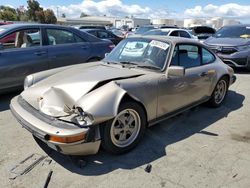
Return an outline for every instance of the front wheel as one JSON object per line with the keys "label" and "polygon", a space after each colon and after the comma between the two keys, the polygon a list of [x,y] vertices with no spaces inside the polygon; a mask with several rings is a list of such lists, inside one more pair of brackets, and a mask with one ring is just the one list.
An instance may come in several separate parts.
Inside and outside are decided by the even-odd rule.
{"label": "front wheel", "polygon": [[103,148],[109,152],[116,154],[121,154],[126,152],[130,150],[136,146],[142,137],[145,130],[146,121],[146,117],[143,108],[138,104],[134,102],[126,102],[120,105],[119,111],[115,118],[107,122],[103,129],[102,134],[102,144]]}
{"label": "front wheel", "polygon": [[225,77],[224,77],[220,79],[216,85],[211,97],[209,101],[208,100],[208,105],[212,107],[219,107],[223,102],[226,96],[228,89],[228,79]]}

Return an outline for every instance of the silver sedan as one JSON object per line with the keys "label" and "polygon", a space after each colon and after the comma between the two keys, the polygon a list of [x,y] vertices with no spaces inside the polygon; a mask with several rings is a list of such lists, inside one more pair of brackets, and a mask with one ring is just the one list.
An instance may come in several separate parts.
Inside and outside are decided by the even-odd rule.
{"label": "silver sedan", "polygon": [[97,153],[101,144],[107,151],[117,154],[127,152],[136,146],[142,138],[146,128],[195,106],[204,103],[215,108],[222,104],[226,96],[229,86],[235,82],[236,78],[232,69],[221,61],[213,52],[200,43],[190,39],[161,37],[157,36],[137,36],[123,40],[103,61],[59,68],[37,73],[27,76],[24,84],[26,89],[11,101],[11,109],[14,115],[21,125],[33,134],[36,139],[45,143],[50,147],[61,153],[73,155],[85,155]]}

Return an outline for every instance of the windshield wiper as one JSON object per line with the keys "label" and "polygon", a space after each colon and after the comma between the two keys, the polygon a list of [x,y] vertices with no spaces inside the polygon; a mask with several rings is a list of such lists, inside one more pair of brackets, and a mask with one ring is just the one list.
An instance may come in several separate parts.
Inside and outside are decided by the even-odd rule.
{"label": "windshield wiper", "polygon": [[126,61],[121,61],[123,62],[118,62],[124,65],[139,65],[137,63]]}
{"label": "windshield wiper", "polygon": [[153,65],[138,65],[137,67],[141,68],[145,68],[155,70],[161,70],[161,68]]}

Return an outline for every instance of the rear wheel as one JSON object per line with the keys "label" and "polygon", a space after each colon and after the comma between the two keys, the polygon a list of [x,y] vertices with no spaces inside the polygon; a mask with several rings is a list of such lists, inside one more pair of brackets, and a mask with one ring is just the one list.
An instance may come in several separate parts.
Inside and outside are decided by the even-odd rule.
{"label": "rear wheel", "polygon": [[220,79],[216,85],[212,95],[209,101],[208,100],[208,105],[212,107],[219,107],[223,102],[226,96],[228,89],[228,79],[225,77],[224,77]]}
{"label": "rear wheel", "polygon": [[120,154],[128,151],[135,147],[138,143],[142,137],[145,130],[146,121],[146,117],[142,107],[138,104],[134,102],[126,102],[120,105],[119,112],[116,116],[116,117],[109,121],[104,126],[102,136],[102,144],[103,148],[109,152],[116,154]]}

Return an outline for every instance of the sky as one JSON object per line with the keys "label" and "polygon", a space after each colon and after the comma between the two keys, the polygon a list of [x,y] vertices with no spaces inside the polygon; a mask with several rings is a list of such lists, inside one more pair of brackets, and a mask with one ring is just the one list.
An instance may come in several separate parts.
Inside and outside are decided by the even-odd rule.
{"label": "sky", "polygon": [[[177,19],[190,18],[203,18],[220,17],[236,19],[242,22],[246,22],[250,21],[250,0],[239,0],[235,1],[229,0],[173,0],[170,1],[166,0],[65,0],[67,1],[61,0],[38,0],[41,6],[45,8],[53,9],[56,13],[57,8],[60,16],[64,12],[68,18],[76,18],[80,16],[81,12],[91,15],[102,15],[122,17],[132,15],[139,18],[173,18]],[[8,5],[16,8],[22,5],[27,6],[27,0],[1,0],[0,5]]]}

